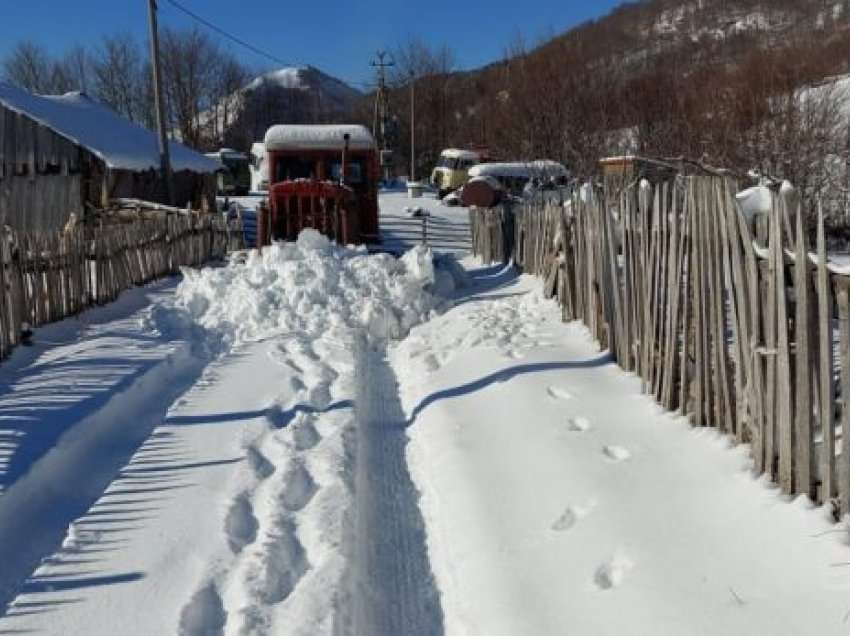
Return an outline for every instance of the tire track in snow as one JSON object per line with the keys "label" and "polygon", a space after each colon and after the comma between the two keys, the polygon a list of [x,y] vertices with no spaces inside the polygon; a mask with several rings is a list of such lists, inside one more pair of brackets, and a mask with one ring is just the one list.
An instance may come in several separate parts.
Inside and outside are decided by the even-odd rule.
{"label": "tire track in snow", "polygon": [[443,633],[443,614],[427,552],[424,523],[418,504],[419,495],[409,474],[405,453],[407,443],[406,420],[399,397],[397,379],[383,353],[367,350],[360,358],[363,367],[358,374],[356,409],[358,423],[357,470],[355,491],[356,537],[354,572],[353,630],[355,634],[417,636]]}

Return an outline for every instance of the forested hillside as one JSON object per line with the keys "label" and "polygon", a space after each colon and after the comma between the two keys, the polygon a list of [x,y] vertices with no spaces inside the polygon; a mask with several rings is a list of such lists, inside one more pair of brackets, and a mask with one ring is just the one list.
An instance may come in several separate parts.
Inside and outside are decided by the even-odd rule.
{"label": "forested hillside", "polygon": [[[693,0],[689,2],[651,0],[624,5],[607,16],[532,46],[519,41],[506,45],[504,60],[473,72],[452,72],[452,50],[430,50],[415,41],[398,51],[403,78],[417,70],[417,108],[422,114],[416,135],[426,165],[444,145],[486,144],[497,155],[521,159],[545,157],[562,160],[581,176],[591,173],[600,155],[633,152],[662,157],[685,157],[743,172],[758,170],[820,191],[827,187],[823,177],[848,154],[848,134],[842,108],[847,96],[827,80],[850,70],[850,2],[814,0]],[[399,112],[405,113],[409,103],[405,81],[394,99]],[[402,148],[409,134],[405,117],[399,137]]]}

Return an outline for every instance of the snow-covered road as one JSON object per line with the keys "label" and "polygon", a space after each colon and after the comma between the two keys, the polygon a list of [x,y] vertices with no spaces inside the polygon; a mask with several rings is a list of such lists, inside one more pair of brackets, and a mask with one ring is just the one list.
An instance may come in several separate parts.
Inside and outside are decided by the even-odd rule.
{"label": "snow-covered road", "polygon": [[[710,430],[695,430],[640,395],[640,380],[620,371],[577,324],[561,324],[557,306],[539,296],[539,280],[465,260],[469,279],[444,258],[435,272],[424,249],[397,260],[329,247],[313,236],[296,246],[267,250],[263,256],[128,293],[116,304],[38,331],[34,348],[22,348],[0,366],[0,533],[0,634],[403,634],[536,635],[558,634],[840,634],[850,626],[850,553],[845,530],[801,499],[791,502],[750,474],[747,453]],[[420,204],[431,211],[433,247],[462,255],[469,241],[465,210],[443,208],[431,197],[410,203],[401,192],[383,194],[386,233],[394,250],[417,243],[422,223],[403,210]]]}

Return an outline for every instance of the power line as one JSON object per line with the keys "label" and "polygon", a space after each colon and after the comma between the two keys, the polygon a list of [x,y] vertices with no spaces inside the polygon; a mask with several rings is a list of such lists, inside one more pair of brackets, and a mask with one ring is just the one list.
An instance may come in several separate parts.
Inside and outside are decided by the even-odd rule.
{"label": "power line", "polygon": [[[187,8],[175,0],[165,0],[171,5],[188,16],[227,39],[257,54],[285,67],[296,67],[305,65],[288,62],[268,52],[263,50],[228,32]],[[343,80],[350,85],[358,85],[368,89],[373,88],[374,84],[361,81],[353,81]]]}
{"label": "power line", "polygon": [[283,60],[272,54],[262,50],[217,26],[182,5],[175,0],[165,0],[171,5],[188,16],[224,37],[248,49],[257,54],[284,66],[300,66]]}

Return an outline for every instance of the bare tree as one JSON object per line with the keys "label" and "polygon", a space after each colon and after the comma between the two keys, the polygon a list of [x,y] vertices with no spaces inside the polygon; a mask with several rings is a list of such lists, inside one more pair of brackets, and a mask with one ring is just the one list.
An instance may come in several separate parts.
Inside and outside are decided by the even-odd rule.
{"label": "bare tree", "polygon": [[125,33],[117,35],[105,37],[94,55],[92,64],[94,92],[98,99],[107,104],[122,115],[133,121],[144,122],[146,118],[145,114],[150,108],[145,99],[145,68],[144,57],[138,44],[131,34]]}
{"label": "bare tree", "polygon": [[[202,119],[203,136],[211,146],[220,146],[230,142],[232,136],[228,134],[236,123],[244,104],[244,97],[243,90],[250,79],[250,73],[231,53],[221,52],[214,61],[214,67],[209,88],[210,92],[208,100],[210,105]],[[243,142],[236,145],[242,145],[248,142]]]}
{"label": "bare tree", "polygon": [[465,129],[463,120],[466,115],[464,96],[454,90],[459,84],[452,73],[455,64],[453,51],[448,46],[432,47],[419,38],[412,38],[396,48],[393,55],[396,65],[390,79],[395,89],[392,94],[391,103],[397,118],[396,145],[402,156],[406,158],[410,156],[410,83],[414,82],[416,106],[416,136],[417,158],[416,174],[421,174],[434,163],[442,149],[451,144],[466,145],[470,140],[470,131]]}
{"label": "bare tree", "polygon": [[3,62],[3,75],[9,81],[28,91],[38,93],[50,93],[52,77],[50,58],[45,48],[27,39],[18,43],[12,50]]}
{"label": "bare tree", "polygon": [[71,87],[69,90],[78,90],[84,92],[88,92],[92,87],[90,83],[92,78],[91,58],[87,50],[82,46],[77,46],[73,47],[66,52],[62,60],[58,63],[63,69],[64,74],[69,80]]}
{"label": "bare tree", "polygon": [[202,116],[213,107],[211,96],[214,92],[216,62],[221,54],[218,48],[206,34],[195,28],[187,31],[164,29],[161,36],[161,42],[163,65],[163,76],[172,128],[184,142],[197,147],[202,143]]}

